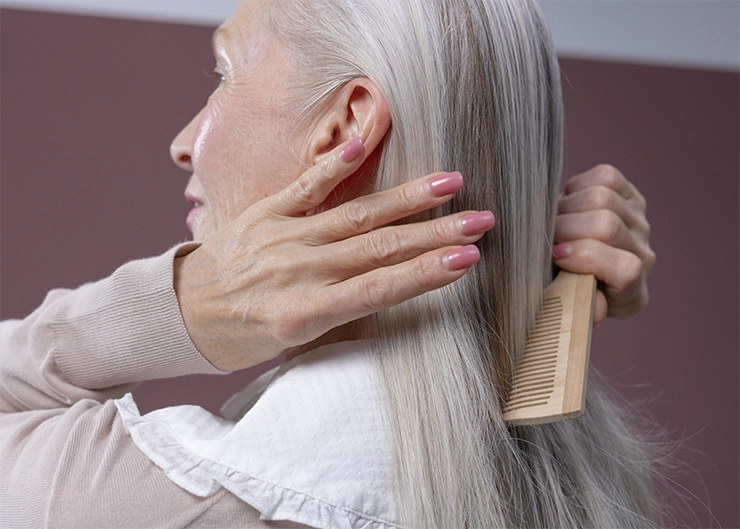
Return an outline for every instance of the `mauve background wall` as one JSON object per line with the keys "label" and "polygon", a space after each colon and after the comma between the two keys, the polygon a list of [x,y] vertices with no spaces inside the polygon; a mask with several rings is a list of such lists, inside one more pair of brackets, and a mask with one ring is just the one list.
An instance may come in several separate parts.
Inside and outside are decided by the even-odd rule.
{"label": "mauve background wall", "polygon": [[[685,438],[677,476],[686,504],[674,517],[677,527],[738,527],[739,410],[738,309],[739,84],[737,74],[562,59],[567,118],[567,175],[578,173],[604,160],[619,167],[646,195],[658,263],[651,278],[651,303],[643,313],[628,321],[608,321],[594,334],[593,362],[612,377],[621,391],[645,406],[674,439]],[[0,102],[0,315],[3,319],[28,315],[52,287],[71,287],[105,276],[130,259],[158,254],[188,236],[183,223],[188,207],[181,196],[188,176],[169,161],[168,142],[203,104],[213,84],[200,73],[213,67],[209,28],[4,10],[0,14],[2,92]],[[143,385],[136,396],[143,409],[186,402],[199,403],[215,411],[223,400],[255,375],[258,369],[225,377],[193,377]]]}

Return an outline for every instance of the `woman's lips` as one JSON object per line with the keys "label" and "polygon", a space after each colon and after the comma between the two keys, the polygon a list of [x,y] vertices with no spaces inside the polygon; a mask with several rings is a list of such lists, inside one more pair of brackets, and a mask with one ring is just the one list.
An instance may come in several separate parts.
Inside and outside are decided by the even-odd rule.
{"label": "woman's lips", "polygon": [[191,194],[186,192],[185,197],[186,201],[194,207],[189,211],[186,220],[186,224],[189,231],[193,233],[194,228],[194,224],[202,208],[203,204],[201,199]]}

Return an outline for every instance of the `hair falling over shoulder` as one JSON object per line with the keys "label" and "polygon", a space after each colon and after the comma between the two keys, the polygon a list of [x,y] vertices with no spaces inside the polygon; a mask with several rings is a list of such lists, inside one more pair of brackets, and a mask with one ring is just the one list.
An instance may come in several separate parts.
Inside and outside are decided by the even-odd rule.
{"label": "hair falling over shoulder", "polygon": [[403,179],[442,170],[460,170],[467,180],[462,192],[435,213],[491,209],[497,216],[497,228],[478,243],[483,258],[463,279],[362,322],[373,336],[380,336],[378,359],[386,388],[388,418],[397,473],[397,509],[403,527],[431,529],[514,527],[652,527],[660,525],[660,509],[655,499],[653,455],[622,407],[617,406],[594,376],[588,390],[585,417],[545,426],[507,426],[501,412],[512,371],[551,275],[550,253],[563,148],[563,116],[558,66],[548,29],[534,0],[283,0],[274,4],[275,29],[311,75],[301,90],[300,112],[309,116],[336,87],[360,75],[371,78],[384,94],[393,117],[376,177],[379,190],[399,185]]}

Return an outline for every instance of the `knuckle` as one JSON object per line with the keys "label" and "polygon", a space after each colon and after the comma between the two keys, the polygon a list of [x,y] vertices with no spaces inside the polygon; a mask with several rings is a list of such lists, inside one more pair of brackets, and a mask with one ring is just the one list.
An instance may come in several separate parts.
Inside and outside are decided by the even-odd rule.
{"label": "knuckle", "polygon": [[363,278],[360,285],[359,294],[365,306],[372,311],[378,311],[390,306],[393,294],[391,282],[387,278],[377,275],[367,278]]}
{"label": "knuckle", "polygon": [[598,227],[599,239],[603,242],[611,242],[617,240],[620,236],[624,227],[624,225],[621,219],[617,214],[610,210],[602,210],[598,212]]}
{"label": "knuckle", "polygon": [[451,223],[443,220],[437,220],[429,224],[427,228],[427,234],[434,246],[442,246],[447,244],[453,240],[454,238],[455,229]]}
{"label": "knuckle", "polygon": [[367,206],[360,202],[353,201],[345,204],[338,210],[342,218],[342,222],[351,230],[357,233],[363,233],[372,227],[372,221],[371,214]]}
{"label": "knuckle", "polygon": [[614,210],[614,196],[612,191],[608,188],[604,186],[599,185],[588,189],[586,196],[586,204],[587,208],[592,210],[603,209]]}
{"label": "knuckle", "polygon": [[292,187],[294,198],[298,203],[305,204],[313,204],[317,198],[317,191],[313,181],[309,178],[299,178]]}
{"label": "knuckle", "polygon": [[438,268],[438,262],[436,259],[428,257],[422,257],[414,262],[412,266],[412,271],[415,282],[426,291],[437,286]]}
{"label": "knuckle", "polygon": [[328,179],[337,173],[337,159],[333,156],[328,156],[319,163],[317,167],[318,173],[321,179]]}
{"label": "knuckle", "polygon": [[368,233],[367,240],[368,253],[372,259],[382,264],[393,262],[398,259],[402,252],[402,242],[400,236],[395,232],[388,230],[379,230]]}
{"label": "knuckle", "polygon": [[594,169],[594,174],[597,175],[599,182],[606,187],[615,188],[619,181],[621,174],[615,167],[609,164],[599,164]]}
{"label": "knuckle", "polygon": [[403,211],[412,211],[417,209],[419,200],[418,192],[416,187],[412,185],[404,185],[401,186],[397,195],[397,199],[400,207]]}

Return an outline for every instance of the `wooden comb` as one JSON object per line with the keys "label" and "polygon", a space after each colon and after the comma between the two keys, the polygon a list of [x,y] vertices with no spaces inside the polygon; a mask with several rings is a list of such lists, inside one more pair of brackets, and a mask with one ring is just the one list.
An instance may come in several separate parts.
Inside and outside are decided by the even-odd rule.
{"label": "wooden comb", "polygon": [[507,401],[503,410],[503,420],[514,425],[533,425],[549,423],[580,417],[584,410],[596,281],[593,275],[575,274],[561,270],[555,279],[544,291],[542,305],[533,329],[529,334],[525,343],[525,349],[516,367]]}

